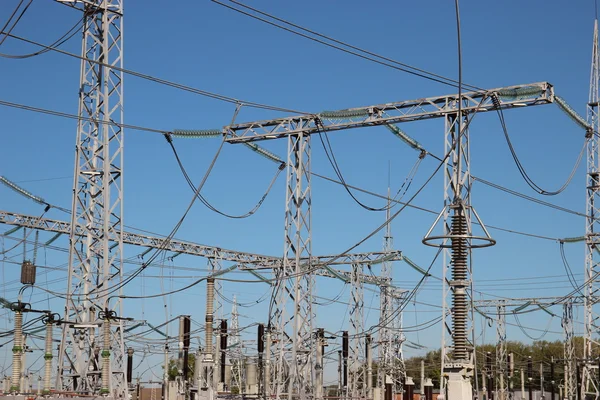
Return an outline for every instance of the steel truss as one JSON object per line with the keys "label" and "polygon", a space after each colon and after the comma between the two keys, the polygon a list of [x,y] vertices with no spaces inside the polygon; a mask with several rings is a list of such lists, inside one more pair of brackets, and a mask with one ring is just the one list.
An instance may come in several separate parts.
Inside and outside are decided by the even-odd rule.
{"label": "steel truss", "polygon": [[505,301],[499,301],[497,307],[497,311],[496,334],[497,338],[496,353],[496,372],[497,376],[496,383],[497,400],[508,400],[508,394],[507,387],[508,381],[507,354],[506,331],[506,310]]}
{"label": "steel truss", "polygon": [[598,335],[600,331],[600,315],[596,305],[599,301],[600,281],[600,256],[597,252],[600,248],[600,223],[598,219],[600,215],[600,149],[598,135],[600,124],[598,116],[600,56],[598,50],[598,21],[595,19],[593,41],[589,99],[587,106],[587,121],[591,128],[588,132],[587,153],[586,204],[586,222],[585,291],[586,297],[584,319],[584,339],[582,379],[582,398],[590,397],[596,399],[600,398],[600,388],[598,364],[594,358],[598,353]]}
{"label": "steel truss", "polygon": [[[119,125],[123,121],[122,92],[122,74],[111,67],[122,68],[122,0],[89,0],[84,5],[82,55],[79,95],[79,118],[77,132],[69,258],[69,267],[65,319],[74,323],[64,324],[59,353],[57,384],[59,390],[84,394],[102,394],[123,398],[127,393],[124,364],[125,354],[121,321],[113,318],[121,314],[121,303],[118,298],[109,302],[109,296],[118,291],[122,278],[122,185],[123,133]],[[110,236],[118,238],[115,246],[109,246]]]}
{"label": "steel truss", "polygon": [[351,328],[350,334],[349,369],[349,397],[353,399],[365,398],[366,393],[366,362],[364,322],[364,297],[363,284],[360,279],[363,272],[363,264],[352,264],[352,278],[349,320]]}

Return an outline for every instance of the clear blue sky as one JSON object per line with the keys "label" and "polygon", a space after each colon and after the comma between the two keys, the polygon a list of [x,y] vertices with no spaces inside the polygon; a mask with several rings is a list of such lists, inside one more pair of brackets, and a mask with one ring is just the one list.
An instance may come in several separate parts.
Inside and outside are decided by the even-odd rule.
{"label": "clear blue sky", "polygon": [[[125,0],[125,68],[242,99],[313,112],[454,93],[455,89],[362,60],[279,30],[207,1],[167,2]],[[546,80],[583,115],[587,103],[594,13],[593,1],[515,1],[489,2],[462,0],[461,7],[463,41],[464,81],[485,89]],[[378,2],[309,0],[301,2],[253,1],[251,5],[304,26],[382,55],[457,79],[456,33],[453,1]],[[54,204],[70,207],[76,124],[70,120],[0,107],[0,128],[4,139],[0,173]],[[157,134],[127,130],[125,142],[125,224],[166,235],[182,214],[191,196],[164,138]],[[557,242],[491,230],[498,246],[475,252],[473,268],[477,297],[554,296],[570,292]],[[553,105],[507,111],[505,115],[512,141],[528,172],[544,189],[557,189],[566,179],[583,144],[583,131]],[[227,220],[197,203],[176,236],[182,239],[249,252],[283,255],[284,173],[258,213],[245,220]],[[125,76],[125,122],[165,130],[219,128],[231,121],[233,105]],[[390,163],[392,192],[400,186],[419,155],[383,127],[331,133],[330,138],[342,171],[348,183],[385,195]],[[0,99],[76,114],[80,62],[52,52],[25,60],[0,59]],[[313,254],[335,254],[356,243],[384,221],[385,214],[363,211],[339,186],[313,178]],[[584,235],[584,218],[542,207],[477,183],[473,187],[473,203],[486,225],[557,238]],[[277,167],[242,146],[227,145],[205,187],[203,194],[223,211],[240,214],[255,206]],[[472,174],[538,198],[522,180],[511,158],[495,113],[478,115],[471,128]],[[36,0],[13,33],[48,44],[72,27],[82,16],[76,11],[48,0]],[[420,244],[435,216],[408,208],[392,222],[395,246],[423,267],[430,263],[435,251]],[[219,139],[189,140],[177,139],[175,143],[195,182],[201,179],[219,144]],[[418,303],[440,304],[439,280],[429,280],[404,315],[404,325],[413,326],[438,316],[439,309]],[[164,274],[175,278],[163,281],[164,290],[184,286],[192,276],[205,275],[206,260],[182,256],[165,263]],[[443,153],[443,120],[410,123],[401,127],[433,154]],[[190,314],[196,322],[204,319],[204,286],[199,286],[167,301],[169,315]],[[317,308],[317,324],[332,332],[348,329],[347,304],[350,289],[346,286],[339,303]],[[548,201],[585,213],[585,165],[583,161],[567,191]],[[18,246],[1,265],[0,296],[15,300],[22,249]],[[163,299],[126,302],[125,315],[157,324],[164,322]],[[244,302],[256,301],[268,290],[267,285],[224,283],[224,296]],[[43,210],[5,187],[0,187],[0,209],[37,215]],[[438,174],[413,204],[438,211],[442,208],[442,174]],[[128,287],[128,293],[160,293],[160,268],[152,268]],[[407,333],[407,339],[431,349],[439,348],[440,324],[424,331]],[[38,282],[58,291],[65,290],[65,269],[41,268]],[[583,281],[584,248],[580,243],[566,246],[566,255],[579,281]],[[266,322],[268,300],[241,310],[241,327],[255,321]],[[394,282],[410,290],[421,276],[400,262],[394,266]],[[330,177],[334,175],[316,136],[313,141],[313,171]],[[68,254],[56,249],[39,250],[38,264],[64,268]],[[408,196],[427,179],[438,163],[428,156],[421,165]],[[340,282],[318,279],[316,295],[331,298],[344,289]],[[0,46],[1,53],[20,54],[39,50],[10,39]],[[237,121],[273,118],[283,114],[243,108]],[[548,314],[536,313],[521,319],[527,327],[546,330]],[[149,354],[136,370],[146,380],[154,378],[148,369],[161,360]],[[380,251],[383,239],[382,232],[359,247],[360,251]],[[553,318],[544,340],[561,339],[560,320]],[[18,1],[5,0],[0,3],[0,22],[6,20]],[[479,341],[494,342],[494,328],[483,329],[478,318]],[[272,141],[264,146],[285,158],[286,141]],[[517,326],[508,326],[508,339],[530,341]],[[63,46],[66,51],[80,53],[79,34]],[[380,299],[367,290],[364,306],[376,307]],[[383,200],[357,194],[367,204],[380,208]],[[377,310],[365,311],[368,327],[376,322]],[[0,329],[11,329],[6,312],[1,312]],[[31,301],[49,301],[44,293],[35,290]],[[52,210],[47,217],[68,220],[68,215]],[[50,307],[62,313],[63,301],[50,300]],[[127,248],[126,257],[141,253],[140,248]],[[1,359],[9,360],[10,346],[3,347]],[[15,239],[4,238],[5,249],[15,245]],[[438,262],[431,271],[440,277],[442,265]],[[65,237],[53,244],[66,249]],[[255,327],[244,337],[255,339]],[[326,380],[336,378],[331,366]],[[251,275],[235,274],[241,279],[254,279]],[[406,357],[420,353],[406,348]],[[526,331],[534,337],[544,332]],[[41,233],[43,242],[52,235]],[[28,356],[32,362],[41,352]],[[582,309],[575,316],[582,322]],[[31,369],[42,367],[39,360]],[[203,269],[191,271],[175,267]]]}

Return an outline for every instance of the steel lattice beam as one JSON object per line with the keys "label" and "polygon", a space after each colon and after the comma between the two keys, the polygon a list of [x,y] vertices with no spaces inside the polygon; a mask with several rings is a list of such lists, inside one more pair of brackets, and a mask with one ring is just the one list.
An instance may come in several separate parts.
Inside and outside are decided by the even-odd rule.
{"label": "steel lattice beam", "polygon": [[[318,114],[287,117],[225,126],[223,130],[229,143],[239,143],[253,141],[274,139],[298,134],[309,135],[315,133],[415,121],[436,118],[442,118],[457,111],[450,105],[456,104],[458,98],[457,94],[374,105],[331,112],[325,112]],[[552,85],[546,82],[512,86],[462,94],[464,105],[462,109],[465,116],[480,111],[487,111],[495,108],[490,95],[495,92],[499,97],[501,109],[507,109],[526,106],[551,103],[554,95]]]}

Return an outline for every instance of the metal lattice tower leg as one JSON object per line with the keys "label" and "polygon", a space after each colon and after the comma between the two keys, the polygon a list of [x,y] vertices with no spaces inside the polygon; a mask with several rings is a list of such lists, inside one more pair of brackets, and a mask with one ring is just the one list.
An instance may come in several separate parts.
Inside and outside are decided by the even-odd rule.
{"label": "metal lattice tower leg", "polygon": [[228,354],[229,359],[232,370],[231,375],[231,388],[236,387],[239,389],[239,393],[242,393],[244,386],[244,362],[242,342],[241,343],[239,324],[239,315],[237,311],[237,301],[236,296],[234,296],[231,314],[231,327],[229,336],[230,340]]}
{"label": "metal lattice tower leg", "polygon": [[403,295],[392,293],[392,311],[391,313],[394,317],[391,324],[393,334],[391,335],[392,349],[392,355],[390,373],[392,380],[392,387],[393,393],[399,393],[404,391],[403,384],[406,378],[406,371],[403,353],[403,344],[405,340],[405,337],[403,333],[403,312],[397,313],[397,310],[404,306],[405,299],[403,299]]}
{"label": "metal lattice tower leg", "polygon": [[572,303],[565,303],[563,306],[563,317],[562,322],[564,333],[564,387],[565,399],[570,400],[574,400],[577,392],[577,384],[576,369],[575,365],[576,361],[574,341],[574,333],[573,316]]}
{"label": "metal lattice tower leg", "polygon": [[[442,370],[447,379],[441,379],[441,392],[446,394],[447,400],[459,400],[471,398],[472,394],[471,379],[474,367],[473,336],[473,313],[469,300],[472,296],[472,290],[470,256],[472,249],[491,246],[497,243],[490,236],[485,227],[470,203],[471,178],[470,173],[470,156],[468,126],[469,121],[461,112],[446,114],[445,148],[449,156],[445,160],[445,189],[444,208],[422,241],[425,245],[443,248],[443,297],[442,308],[444,322],[442,336]],[[439,236],[432,235],[433,230],[443,218],[444,235]],[[485,234],[481,236],[474,235],[472,231],[472,217]],[[446,108],[452,110],[457,109],[459,104],[457,100],[446,103]],[[494,96],[494,107],[500,107],[500,100]],[[448,316],[451,316],[451,328],[448,322]]]}
{"label": "metal lattice tower leg", "polygon": [[353,399],[361,398],[365,396],[365,367],[364,328],[364,302],[363,283],[361,279],[363,269],[362,264],[352,264],[351,286],[352,286],[351,292],[350,317],[351,333],[350,352],[349,356],[350,360],[349,374],[350,386],[350,394]]}
{"label": "metal lattice tower leg", "polygon": [[[109,305],[108,296],[118,294],[118,286],[122,280],[122,183],[123,133],[120,127],[108,123],[122,123],[123,114],[122,101],[122,74],[110,67],[122,68],[122,0],[91,0],[84,3],[82,56],[79,98],[79,118],[77,133],[69,259],[69,268],[65,319],[76,324],[88,325],[98,322],[97,312],[106,308],[121,315],[121,301],[113,296]],[[98,328],[71,328],[69,324],[64,324],[59,355],[57,389],[87,394],[100,392],[100,382],[98,378],[99,362],[93,350],[102,347]],[[109,395],[124,398],[127,393],[125,374],[125,353],[121,323],[117,320],[111,324],[110,339]],[[109,238],[117,240],[115,244],[109,246]]]}
{"label": "metal lattice tower leg", "polygon": [[[391,288],[385,284],[380,287],[380,306],[379,327],[380,327],[378,340],[379,344],[378,354],[379,360],[377,380],[377,385],[380,389],[385,387],[385,376],[391,374],[392,361],[393,357],[393,345],[390,327],[393,323],[392,316],[392,303]],[[386,229],[383,248],[384,252],[393,251],[393,238],[391,234],[391,226],[388,222]],[[387,282],[391,282],[392,272],[392,266],[390,261],[384,261],[381,267],[381,279]],[[390,219],[389,199],[388,202],[388,209],[386,213],[386,221]],[[388,188],[388,199],[390,194]]]}
{"label": "metal lattice tower leg", "polygon": [[599,209],[600,205],[600,153],[599,140],[597,136],[600,126],[598,116],[600,56],[598,50],[598,22],[596,19],[594,29],[591,70],[589,100],[587,107],[587,121],[591,128],[588,132],[587,156],[586,209],[586,245],[585,276],[586,286],[585,299],[584,342],[583,357],[582,396],[589,395],[596,399],[600,397],[600,386],[597,364],[593,359],[593,351],[598,345],[597,339],[600,327],[599,320],[600,316],[594,306],[598,301],[598,292],[600,288],[600,279],[596,276],[600,270],[599,266],[600,258],[597,252],[600,244],[600,224],[597,219],[600,215]]}
{"label": "metal lattice tower leg", "polygon": [[[467,343],[472,327],[472,323],[469,319],[470,315],[467,310],[466,298],[467,292],[470,288],[468,259],[469,252],[466,248],[464,239],[450,240],[451,245],[443,249],[443,261],[444,265],[443,278],[444,293],[443,300],[443,311],[444,321],[442,340],[442,368],[452,360],[462,360],[472,365],[472,360],[468,354]],[[470,220],[460,209],[455,208],[453,216],[449,205],[455,204],[458,199],[466,204],[470,204],[470,191],[471,187],[470,172],[470,152],[468,131],[463,123],[463,134],[459,136],[458,127],[458,116],[450,113],[445,120],[445,152],[451,151],[451,155],[446,160],[445,170],[444,201],[446,207],[444,213],[444,235],[464,234],[471,231]],[[452,317],[452,329],[448,329],[447,317]],[[456,140],[461,148],[459,152],[452,146]],[[457,170],[462,165],[463,171]],[[451,306],[456,311],[451,313]],[[442,386],[446,382],[442,379]],[[450,338],[448,332],[452,332]]]}
{"label": "metal lattice tower leg", "polygon": [[[310,269],[310,262],[303,266],[300,261],[303,258],[309,260],[311,255],[311,211],[310,158],[311,154],[310,135],[300,134],[288,136],[288,151],[286,189],[285,246],[283,268],[276,272],[278,283],[275,295],[276,301],[271,320],[278,328],[279,339],[276,345],[277,367],[275,383],[275,392],[278,400],[285,391],[290,400],[293,393],[298,393],[301,399],[311,398],[314,390],[313,379],[314,365],[313,361],[314,339],[312,334],[313,326],[312,293],[314,281],[313,274],[306,274],[306,269]],[[286,313],[286,303],[293,298],[293,312],[289,317]],[[291,286],[287,282],[294,282]],[[291,358],[287,355],[291,351]]]}
{"label": "metal lattice tower leg", "polygon": [[497,400],[507,400],[508,398],[507,384],[508,384],[507,358],[506,325],[505,302],[501,300],[497,307],[497,335],[496,358],[497,384]]}

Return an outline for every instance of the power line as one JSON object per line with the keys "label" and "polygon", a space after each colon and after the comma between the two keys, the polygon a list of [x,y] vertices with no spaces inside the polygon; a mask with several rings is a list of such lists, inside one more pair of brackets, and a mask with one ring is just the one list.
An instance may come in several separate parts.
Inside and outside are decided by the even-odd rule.
{"label": "power line", "polygon": [[[307,33],[300,32],[266,19],[231,6],[217,0],[210,0],[215,3],[239,13],[291,33],[321,44],[369,61],[426,79],[450,86],[457,87],[458,81],[403,63],[333,38],[303,27],[257,9],[233,0],[230,1],[242,7],[264,16]],[[482,90],[484,89],[471,85],[464,85],[475,90]],[[327,40],[335,44],[316,38],[318,37]]]}
{"label": "power line", "polygon": [[105,67],[109,68],[112,70],[120,72],[143,79],[185,91],[207,97],[237,105],[241,105],[249,107],[277,111],[304,114],[311,114],[287,108],[278,107],[256,102],[248,101],[227,96],[199,89],[189,86],[159,78],[132,70],[111,65],[62,50],[56,47],[45,45],[35,41],[11,34],[7,34],[4,32],[0,32],[18,40],[28,43],[78,59]]}

